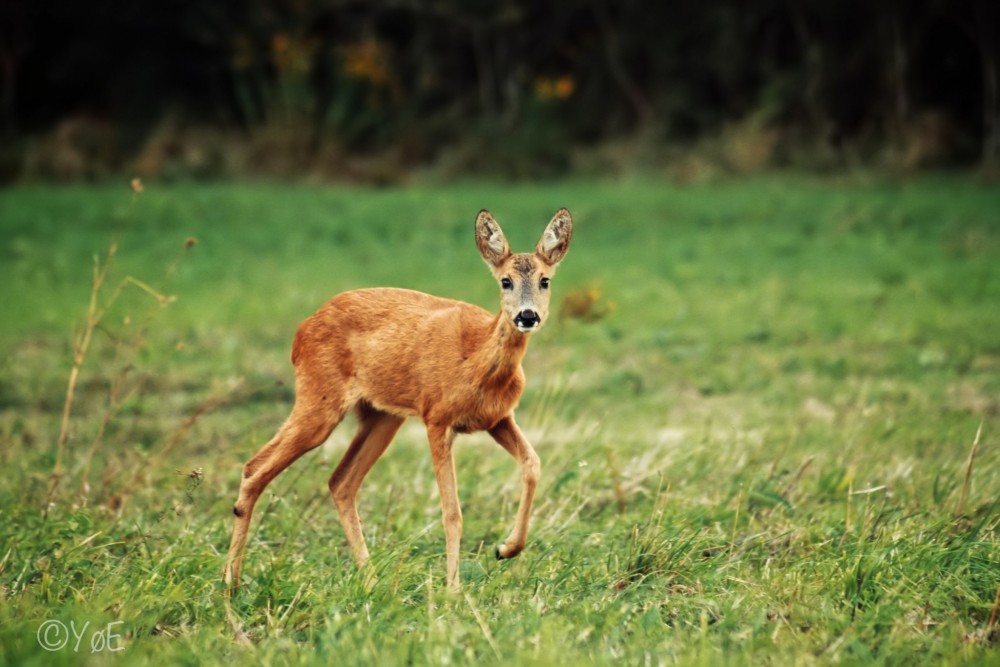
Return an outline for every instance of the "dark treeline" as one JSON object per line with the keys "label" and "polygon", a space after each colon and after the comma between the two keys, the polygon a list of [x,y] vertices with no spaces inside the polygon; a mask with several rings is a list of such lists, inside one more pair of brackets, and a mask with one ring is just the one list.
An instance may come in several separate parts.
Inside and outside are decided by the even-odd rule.
{"label": "dark treeline", "polygon": [[[995,0],[790,0],[671,2],[628,0],[162,0],[154,3],[135,0],[6,0],[0,4],[0,130],[4,139],[2,175],[9,178],[25,171],[49,176],[93,175],[90,162],[112,170],[143,164],[152,173],[194,144],[214,146],[221,155],[237,144],[295,146],[295,165],[342,155],[392,154],[397,164],[428,164],[450,150],[464,169],[488,168],[489,159],[507,160],[514,175],[557,172],[569,167],[569,150],[632,137],[663,147],[692,146],[723,135],[745,149],[747,164],[891,160],[904,165],[995,165],[1000,157],[1000,4]],[[262,150],[245,161],[271,162],[274,156]]]}

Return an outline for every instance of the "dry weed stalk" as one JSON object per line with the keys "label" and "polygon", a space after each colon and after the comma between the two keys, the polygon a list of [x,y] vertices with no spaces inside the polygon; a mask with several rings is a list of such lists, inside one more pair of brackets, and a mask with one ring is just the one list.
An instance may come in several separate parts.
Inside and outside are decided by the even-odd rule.
{"label": "dry weed stalk", "polygon": [[964,512],[964,508],[968,487],[970,483],[973,467],[974,460],[977,454],[981,434],[983,425],[983,421],[981,421],[974,439],[967,461],[966,470],[957,506],[955,512],[955,517],[960,518]]}
{"label": "dry weed stalk", "polygon": [[987,627],[992,629],[997,623],[998,617],[998,613],[1000,613],[1000,585],[998,587],[994,603],[989,620],[987,624]]}
{"label": "dry weed stalk", "polygon": [[[111,379],[108,394],[108,402],[101,423],[88,451],[83,469],[77,505],[85,505],[88,499],[90,488],[89,478],[93,460],[108,427],[118,415],[123,405],[123,399],[136,389],[136,385],[128,386],[126,382],[130,373],[135,367],[134,360],[144,344],[151,322],[159,310],[175,301],[176,297],[163,295],[162,290],[175,273],[180,262],[196,242],[189,238],[185,243],[182,253],[169,265],[163,277],[160,290],[153,287],[129,275],[120,284],[109,305],[118,298],[118,293],[129,284],[154,297],[155,302],[143,315],[132,336],[127,343],[119,342],[115,350],[116,359],[126,358],[116,375]],[[126,325],[130,324],[131,318],[127,317],[125,321]]]}
{"label": "dry weed stalk", "polygon": [[90,347],[94,332],[106,312],[106,308],[98,308],[98,297],[104,285],[113,258],[118,247],[113,242],[109,247],[103,263],[95,257],[87,317],[83,330],[76,338],[74,343],[73,362],[68,379],[54,466],[50,481],[50,487],[43,510],[43,518],[47,518],[49,510],[63,474],[62,461],[69,435],[70,416],[81,369]]}
{"label": "dry weed stalk", "polygon": [[[83,328],[75,337],[73,345],[73,361],[67,381],[67,387],[56,446],[56,454],[47,495],[42,514],[45,520],[54,502],[59,486],[66,473],[64,462],[69,441],[71,417],[81,371],[90,351],[94,335],[127,287],[132,286],[152,296],[160,308],[173,302],[175,298],[164,294],[147,283],[132,276],[127,276],[119,282],[109,296],[102,300],[118,248],[117,242],[113,240],[109,245],[103,260],[95,256],[86,318]],[[92,460],[105,433],[120,407],[125,379],[132,365],[127,363],[118,376],[112,379],[109,391],[109,405],[89,449],[84,468],[81,485],[80,502],[84,502],[89,488],[89,477]],[[128,221],[132,219],[138,195],[144,190],[138,178],[131,182],[132,197],[126,217]],[[133,338],[128,349],[134,355],[143,343],[146,326],[141,326]],[[173,275],[179,263],[179,258],[169,266],[164,278],[164,283]],[[188,238],[184,247],[185,251],[194,246],[194,241]],[[152,309],[144,319],[147,325],[152,316]],[[122,350],[120,346],[115,355],[120,357]]]}

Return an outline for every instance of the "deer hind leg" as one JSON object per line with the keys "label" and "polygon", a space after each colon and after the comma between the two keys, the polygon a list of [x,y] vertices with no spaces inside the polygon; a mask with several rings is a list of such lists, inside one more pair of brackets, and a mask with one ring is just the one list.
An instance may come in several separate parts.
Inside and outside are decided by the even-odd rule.
{"label": "deer hind leg", "polygon": [[517,460],[520,465],[522,474],[522,491],[514,528],[504,542],[497,547],[496,554],[498,559],[510,558],[520,554],[526,543],[532,503],[540,474],[540,460],[533,448],[523,435],[512,417],[506,417],[488,432],[501,446]]}
{"label": "deer hind leg", "polygon": [[446,542],[446,558],[447,585],[450,591],[459,591],[459,564],[460,544],[462,533],[462,515],[458,493],[452,447],[455,435],[451,429],[428,425],[428,435],[436,480],[439,488]]}
{"label": "deer hind leg", "polygon": [[355,561],[360,568],[369,560],[369,554],[362,530],[356,503],[358,492],[364,479],[375,463],[385,451],[405,419],[367,406],[358,406],[359,428],[341,461],[331,476],[329,482],[330,491]]}
{"label": "deer hind leg", "polygon": [[238,587],[245,543],[255,505],[260,495],[274,478],[305,453],[323,443],[343,417],[343,408],[324,409],[306,397],[298,398],[290,416],[272,440],[245,464],[238,498],[233,510],[235,519],[226,565],[223,572],[223,581],[232,592]]}

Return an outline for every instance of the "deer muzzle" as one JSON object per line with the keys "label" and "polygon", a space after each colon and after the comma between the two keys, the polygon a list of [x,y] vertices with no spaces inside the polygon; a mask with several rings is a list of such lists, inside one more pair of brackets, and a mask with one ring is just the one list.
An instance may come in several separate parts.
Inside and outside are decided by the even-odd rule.
{"label": "deer muzzle", "polygon": [[541,319],[539,315],[536,311],[529,309],[525,309],[520,311],[514,319],[514,324],[520,331],[524,332],[533,330],[539,327],[541,323]]}

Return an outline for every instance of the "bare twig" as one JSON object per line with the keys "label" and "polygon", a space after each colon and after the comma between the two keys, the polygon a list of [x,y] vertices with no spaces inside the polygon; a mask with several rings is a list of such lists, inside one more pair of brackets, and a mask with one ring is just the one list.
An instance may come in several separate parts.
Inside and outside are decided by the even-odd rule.
{"label": "bare twig", "polygon": [[83,330],[78,337],[74,345],[73,362],[67,383],[67,387],[56,451],[56,456],[50,481],[50,486],[43,509],[43,519],[46,519],[63,473],[63,456],[69,437],[70,418],[80,371],[89,350],[93,335],[106,310],[98,308],[98,298],[105,281],[117,248],[113,242],[109,247],[103,264],[95,258],[92,277],[92,282],[86,322]]}

